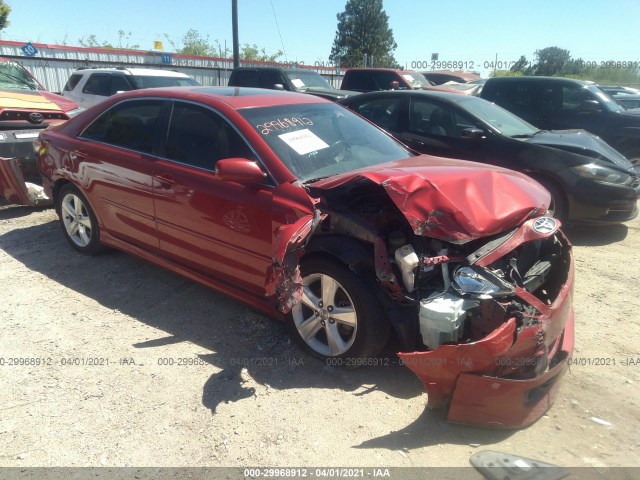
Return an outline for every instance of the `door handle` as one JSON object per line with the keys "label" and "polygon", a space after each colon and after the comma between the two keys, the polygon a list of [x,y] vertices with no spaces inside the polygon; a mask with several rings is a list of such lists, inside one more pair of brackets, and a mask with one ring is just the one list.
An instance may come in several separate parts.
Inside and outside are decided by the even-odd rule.
{"label": "door handle", "polygon": [[158,181],[161,187],[167,189],[172,187],[176,183],[174,179],[170,175],[166,174],[161,174],[159,175],[154,175],[154,179]]}

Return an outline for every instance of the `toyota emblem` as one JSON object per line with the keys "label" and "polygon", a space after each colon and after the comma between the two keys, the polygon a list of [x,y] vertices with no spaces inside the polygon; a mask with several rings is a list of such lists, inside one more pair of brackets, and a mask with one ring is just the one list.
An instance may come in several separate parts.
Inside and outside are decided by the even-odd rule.
{"label": "toyota emblem", "polygon": [[35,112],[33,112],[28,115],[28,119],[30,123],[36,124],[40,124],[42,123],[44,118],[42,114]]}
{"label": "toyota emblem", "polygon": [[544,235],[553,233],[558,227],[558,222],[554,218],[548,217],[540,217],[534,221],[533,226],[534,231],[540,234]]}

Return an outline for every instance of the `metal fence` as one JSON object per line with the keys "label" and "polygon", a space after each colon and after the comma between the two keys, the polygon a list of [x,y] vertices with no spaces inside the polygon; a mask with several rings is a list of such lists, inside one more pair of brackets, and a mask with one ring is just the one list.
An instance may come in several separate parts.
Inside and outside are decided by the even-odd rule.
{"label": "metal fence", "polygon": [[[126,50],[114,49],[74,47],[36,43],[32,44],[37,53],[28,57],[23,50],[25,43],[0,40],[0,56],[11,59],[23,65],[51,92],[61,92],[69,76],[79,68],[127,67],[132,68],[162,68],[187,74],[204,86],[226,86],[233,67],[233,60],[211,57],[200,57],[151,51]],[[296,67],[315,71],[323,76],[335,88],[339,88],[343,77],[332,68],[289,64],[278,62],[249,62],[241,61],[241,66],[263,66]]]}

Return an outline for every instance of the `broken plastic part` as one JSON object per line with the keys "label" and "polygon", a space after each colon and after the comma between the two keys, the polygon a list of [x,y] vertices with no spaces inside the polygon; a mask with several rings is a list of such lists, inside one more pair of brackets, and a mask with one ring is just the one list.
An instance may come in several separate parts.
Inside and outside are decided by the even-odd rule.
{"label": "broken plastic part", "polygon": [[415,289],[415,279],[414,270],[419,264],[419,259],[412,245],[411,244],[407,244],[395,250],[395,259],[402,273],[403,282],[408,292],[413,292]]}

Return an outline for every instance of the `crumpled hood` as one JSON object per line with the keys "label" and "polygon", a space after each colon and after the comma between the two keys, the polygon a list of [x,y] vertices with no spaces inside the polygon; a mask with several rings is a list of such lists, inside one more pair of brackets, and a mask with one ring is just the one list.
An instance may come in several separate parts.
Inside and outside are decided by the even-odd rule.
{"label": "crumpled hood", "polygon": [[365,178],[383,187],[391,199],[409,222],[415,233],[452,242],[461,243],[499,233],[518,226],[533,213],[542,214],[547,211],[550,201],[550,195],[542,186],[525,175],[506,169],[471,162],[422,155],[342,174],[310,184],[311,188],[326,190]]}
{"label": "crumpled hood", "polygon": [[62,96],[42,90],[27,90],[5,89],[0,91],[0,109],[18,109],[40,111],[49,110],[66,112],[78,108],[77,103]]}
{"label": "crumpled hood", "polygon": [[525,140],[525,142],[557,148],[565,150],[569,147],[573,153],[580,153],[580,149],[584,151],[583,155],[594,158],[593,153],[597,154],[601,160],[610,162],[628,171],[633,171],[633,166],[625,157],[612,147],[597,136],[583,130],[562,130],[542,131]]}

